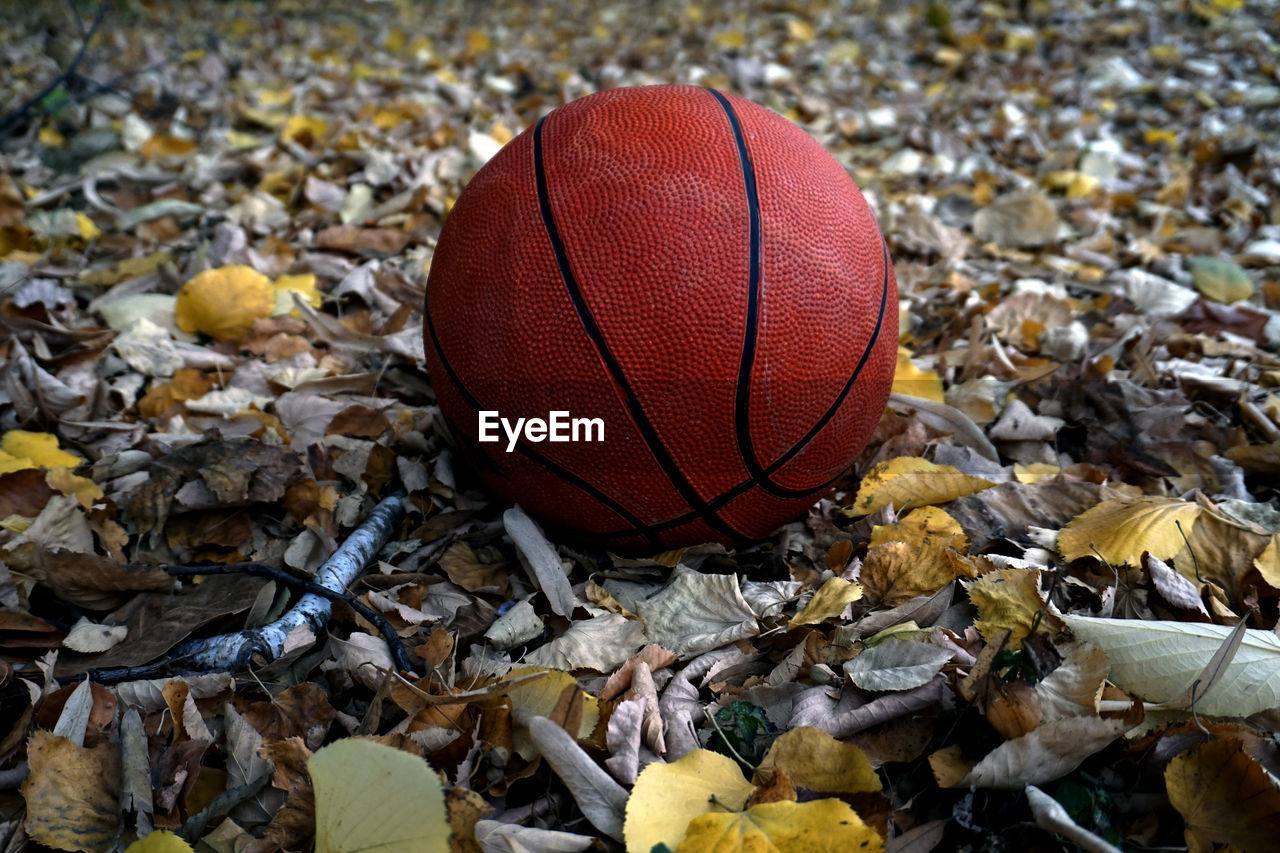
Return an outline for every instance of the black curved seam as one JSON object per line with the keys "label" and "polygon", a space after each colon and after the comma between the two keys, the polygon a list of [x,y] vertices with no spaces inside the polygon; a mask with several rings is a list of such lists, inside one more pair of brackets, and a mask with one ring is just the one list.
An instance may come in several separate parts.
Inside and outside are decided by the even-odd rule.
{"label": "black curved seam", "polygon": [[[534,450],[522,440],[517,442],[517,449],[524,455],[546,469],[550,473],[582,491],[617,514],[631,525],[632,529],[626,530],[625,534],[639,534],[645,537],[653,547],[664,549],[665,545],[652,527],[641,520],[620,503],[577,475]],[[425,311],[427,331],[437,355],[450,380],[463,398],[477,413],[483,408],[462,382],[445,354],[435,329],[431,314]],[[457,433],[469,439],[466,433],[450,422]],[[596,534],[610,536],[623,535],[618,533]]]}
{"label": "black curved seam", "polygon": [[[884,267],[879,315],[869,343],[850,377],[834,404],[812,429],[801,440],[764,470],[765,477],[771,475],[801,450],[832,418],[853,386],[865,365],[881,331],[887,302],[888,277],[890,268],[886,245],[882,242],[882,254]],[[708,509],[717,511],[755,486],[764,486],[764,482],[754,477],[749,477],[707,502]],[[838,481],[846,472],[842,470],[823,484],[804,490],[786,490],[787,494],[774,496],[801,498],[821,493]],[[660,531],[680,526],[696,518],[695,514],[690,513],[647,526],[649,530]]]}
{"label": "black curved seam", "polygon": [[761,217],[756,177],[742,127],[728,100],[718,91],[708,89],[725,113],[731,129],[742,174],[749,226],[747,301],[742,351],[735,388],[735,434],[739,451],[750,477],[761,483],[767,481],[767,476],[761,466],[752,441],[750,426],[750,382],[754,364],[759,330],[759,307],[763,295]]}
{"label": "black curved seam", "polygon": [[[886,245],[882,238],[882,262],[883,268],[882,291],[878,315],[869,341],[857,365],[836,399],[825,413],[813,426],[805,436],[765,469],[766,475],[771,475],[804,448],[833,418],[856,383],[874,348],[882,329],[886,307],[890,266]],[[808,494],[807,490],[796,493],[797,497]]]}
{"label": "black curved seam", "polygon": [[669,481],[694,512],[712,528],[727,536],[741,539],[742,535],[707,507],[707,503],[697,492],[681,471],[664,445],[627,380],[624,371],[609,347],[585,300],[569,263],[566,248],[556,225],[549,197],[543,155],[542,133],[546,116],[536,123],[533,136],[536,186],[540,213],[565,287],[584,329],[609,373],[622,393],[623,400],[640,434]]}

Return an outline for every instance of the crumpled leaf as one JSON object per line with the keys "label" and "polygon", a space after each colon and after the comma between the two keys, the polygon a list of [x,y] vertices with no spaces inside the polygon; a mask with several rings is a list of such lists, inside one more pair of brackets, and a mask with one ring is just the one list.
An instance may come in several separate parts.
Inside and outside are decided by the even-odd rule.
{"label": "crumpled leaf", "polygon": [[788,630],[803,625],[814,624],[839,615],[849,603],[861,599],[863,592],[861,585],[838,577],[831,577],[814,594],[804,608],[793,617],[788,624]]}
{"label": "crumpled leaf", "polygon": [[736,575],[703,574],[678,567],[666,588],[636,604],[636,611],[643,621],[645,633],[649,640],[687,658],[757,634],[759,629],[755,613],[743,598]]}
{"label": "crumpled leaf", "polygon": [[1126,720],[1094,717],[1073,717],[1045,723],[1023,736],[1004,742],[975,765],[960,779],[948,778],[938,772],[938,766],[931,757],[939,783],[944,787],[974,787],[1012,790],[1045,783],[1067,775],[1090,756],[1104,748],[1131,726]]}
{"label": "crumpled leaf", "polygon": [[1045,606],[1039,591],[1039,569],[1001,569],[984,575],[964,585],[980,616],[974,623],[980,634],[988,640],[1001,629],[1009,629],[1011,633],[1008,645],[1013,651],[1021,648],[1022,641],[1029,633],[1036,613]]}
{"label": "crumpled leaf", "polygon": [[117,792],[118,770],[115,747],[105,743],[91,749],[78,746],[71,739],[36,729],[27,743],[28,777],[21,787],[26,806],[25,829],[31,838],[46,846],[61,850],[107,849],[114,840],[117,830]]}
{"label": "crumpled leaf", "polygon": [[939,465],[919,457],[899,457],[876,465],[864,478],[853,503],[843,511],[849,516],[860,516],[872,513],[891,503],[900,511],[910,506],[944,503],[992,486],[992,481],[966,475],[950,465]]}
{"label": "crumpled leaf", "polygon": [[424,853],[449,850],[450,829],[446,819],[443,788],[439,775],[421,758],[374,741],[347,737],[316,751],[306,763],[315,793],[317,853],[347,853],[351,851],[374,850],[386,853]]}

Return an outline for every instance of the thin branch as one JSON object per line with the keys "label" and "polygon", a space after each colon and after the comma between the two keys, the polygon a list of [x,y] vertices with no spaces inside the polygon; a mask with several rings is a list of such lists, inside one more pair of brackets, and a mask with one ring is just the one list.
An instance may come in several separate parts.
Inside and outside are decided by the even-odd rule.
{"label": "thin branch", "polygon": [[[91,680],[101,683],[160,676],[175,668],[200,672],[245,670],[257,657],[268,663],[283,655],[289,635],[301,627],[317,635],[328,622],[331,608],[328,598],[309,591],[281,617],[273,622],[254,629],[204,638],[190,639],[176,646],[162,662],[146,666],[90,671]],[[397,529],[404,514],[400,494],[382,500],[325,563],[316,575],[316,585],[340,595],[355,579]]]}
{"label": "thin branch", "polygon": [[267,578],[301,591],[319,596],[331,602],[344,602],[376,627],[390,648],[393,660],[400,670],[412,670],[412,665],[402,642],[394,627],[382,614],[343,591],[334,591],[307,578],[297,576],[284,569],[259,563],[243,563],[200,565],[178,565],[162,567],[166,573],[176,577],[202,575],[243,573]]}

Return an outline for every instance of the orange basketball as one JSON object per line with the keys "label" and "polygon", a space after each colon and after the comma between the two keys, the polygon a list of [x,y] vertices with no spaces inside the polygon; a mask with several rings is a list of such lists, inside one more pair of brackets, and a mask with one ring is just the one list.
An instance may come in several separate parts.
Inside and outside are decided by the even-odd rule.
{"label": "orange basketball", "polygon": [[813,139],[787,119],[739,97],[693,86],[653,86],[603,91],[556,109],[511,141],[476,174],[454,206],[440,236],[429,276],[425,322],[427,362],[441,411],[482,478],[499,494],[555,527],[608,547],[660,549],[710,540],[728,544],[760,539],[800,514],[831,487],[865,445],[887,400],[896,360],[897,312],[895,276],[874,217],[848,173]]}

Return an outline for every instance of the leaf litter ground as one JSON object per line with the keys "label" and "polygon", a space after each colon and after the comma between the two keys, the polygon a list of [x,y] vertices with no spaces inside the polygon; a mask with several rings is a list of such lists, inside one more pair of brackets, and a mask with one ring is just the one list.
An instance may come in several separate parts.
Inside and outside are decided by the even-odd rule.
{"label": "leaf litter ground", "polygon": [[[0,23],[0,323],[0,539],[0,836],[6,849],[172,850],[331,850],[394,840],[407,850],[681,846],[766,837],[781,849],[1062,849],[1268,849],[1277,832],[1280,556],[1280,176],[1276,3],[817,3],[491,5],[158,3],[30,5]],[[454,464],[420,360],[423,285],[441,220],[476,167],[551,107],[602,88],[658,82],[696,83],[739,92],[799,122],[851,171],[878,214],[901,281],[901,348],[893,399],[868,449],[833,495],[759,546],[624,557],[581,549],[494,501]],[[195,673],[187,651],[209,637],[259,628],[285,616],[333,551],[358,531],[377,540],[372,569],[337,594],[326,625],[305,619],[237,665]],[[375,534],[362,525],[380,500],[403,492],[406,518]],[[175,578],[163,566],[247,563],[267,570]]]}

